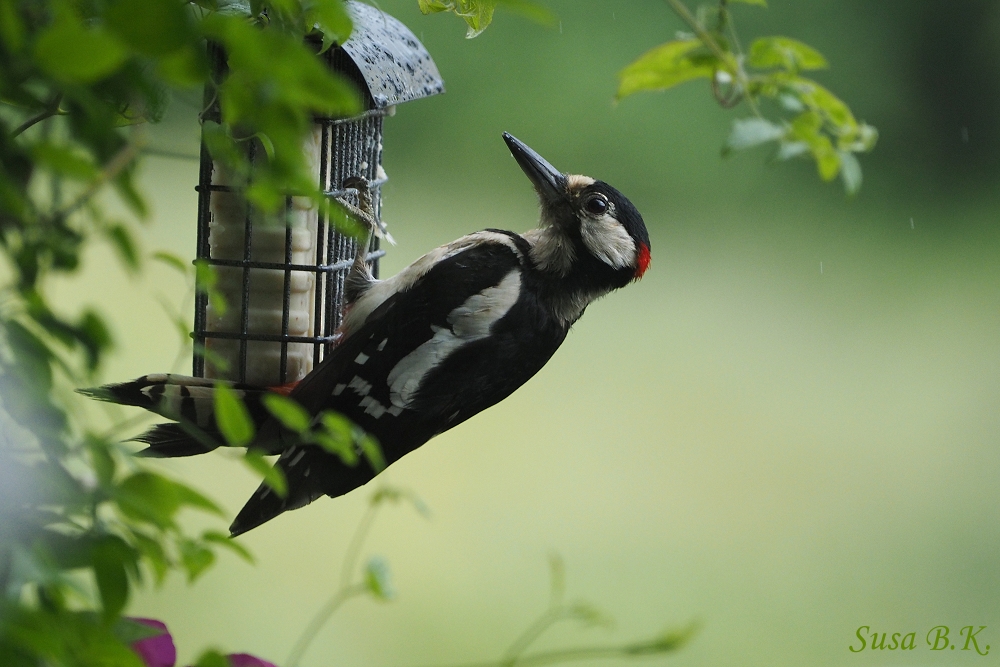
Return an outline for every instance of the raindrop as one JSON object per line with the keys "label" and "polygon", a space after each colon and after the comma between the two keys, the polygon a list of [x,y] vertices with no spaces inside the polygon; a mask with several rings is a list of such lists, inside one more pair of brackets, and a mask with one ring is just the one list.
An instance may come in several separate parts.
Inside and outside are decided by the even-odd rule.
{"label": "raindrop", "polygon": [[914,220],[912,216],[910,219],[910,223],[911,229],[914,229]]}
{"label": "raindrop", "polygon": [[822,276],[823,272],[823,263],[821,260],[820,265],[820,273]]}
{"label": "raindrop", "polygon": [[969,143],[969,132],[968,127],[961,127],[961,139],[963,143]]}

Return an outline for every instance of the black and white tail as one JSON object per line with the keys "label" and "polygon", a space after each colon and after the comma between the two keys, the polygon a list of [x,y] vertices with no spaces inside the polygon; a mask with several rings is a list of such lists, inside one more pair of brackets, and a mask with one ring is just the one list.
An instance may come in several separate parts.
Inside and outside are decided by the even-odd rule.
{"label": "black and white tail", "polygon": [[[211,451],[224,443],[215,420],[214,407],[214,380],[171,374],[151,374],[129,382],[110,384],[99,387],[76,390],[81,394],[100,400],[131,406],[141,407],[174,421],[155,425],[132,440],[145,443],[149,447],[138,454],[147,457],[179,457],[196,455]],[[254,422],[259,426],[268,417],[259,400],[267,389],[232,383],[226,383],[243,399]]]}

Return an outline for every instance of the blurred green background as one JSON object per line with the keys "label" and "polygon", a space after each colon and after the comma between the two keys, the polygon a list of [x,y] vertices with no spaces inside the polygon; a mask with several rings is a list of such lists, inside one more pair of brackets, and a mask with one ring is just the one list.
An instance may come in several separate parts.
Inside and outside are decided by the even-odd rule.
{"label": "blurred green background", "polygon": [[[593,305],[543,372],[503,403],[440,437],[385,472],[385,481],[414,490],[433,511],[429,521],[402,506],[379,517],[366,552],[386,556],[392,567],[399,598],[390,604],[353,601],[324,629],[303,664],[387,667],[442,665],[496,658],[548,602],[548,553],[564,555],[570,597],[590,600],[618,618],[615,630],[561,628],[538,647],[625,641],[698,618],[704,627],[685,649],[661,661],[676,665],[994,664],[1000,652],[1000,155],[1000,4],[982,1],[771,0],[771,9],[737,8],[737,25],[744,37],[785,33],[823,51],[833,67],[817,77],[882,132],[875,154],[862,157],[866,182],[856,200],[819,181],[810,162],[767,164],[767,152],[718,156],[734,114],[718,109],[702,83],[612,103],[617,70],[682,27],[661,1],[548,0],[561,24],[547,29],[501,11],[486,34],[470,42],[454,16],[420,16],[414,0],[381,0],[380,6],[405,22],[431,51],[447,84],[448,94],[402,106],[386,124],[384,214],[398,242],[382,265],[389,275],[433,247],[485,226],[525,230],[537,220],[533,193],[499,137],[508,129],[562,169],[602,178],[625,192],[643,213],[652,236],[653,266],[642,282]],[[239,538],[259,559],[255,567],[229,557],[192,589],[178,578],[134,601],[131,613],[165,619],[176,637],[183,663],[209,645],[283,661],[302,627],[335,589],[342,555],[372,490],[364,488],[338,500],[323,499]],[[114,324],[120,349],[105,371],[107,381],[189,367],[157,296],[190,312],[190,287],[168,269],[151,263],[139,280],[118,272],[110,251],[94,249],[84,278],[55,285],[62,304],[96,303]],[[146,248],[194,256],[197,162],[151,157],[143,181],[156,211],[143,236]],[[234,514],[257,485],[248,471],[225,453],[161,463],[160,468],[201,488]],[[195,154],[198,140],[195,105],[180,99],[151,137],[155,147]],[[936,625],[986,625],[979,642],[995,646],[987,658],[970,651],[930,651],[923,637]],[[877,632],[917,632],[917,650],[849,652],[862,624]]]}

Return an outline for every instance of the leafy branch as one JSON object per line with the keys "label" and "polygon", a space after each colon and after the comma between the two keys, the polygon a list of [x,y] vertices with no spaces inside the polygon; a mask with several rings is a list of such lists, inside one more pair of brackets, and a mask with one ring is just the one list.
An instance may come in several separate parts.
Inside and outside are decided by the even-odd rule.
{"label": "leafy branch", "polygon": [[[716,5],[704,5],[694,15],[681,0],[665,0],[670,7],[693,32],[650,49],[620,72],[617,96],[619,100],[642,91],[666,90],[685,82],[700,79],[709,79],[713,96],[723,108],[735,107],[745,100],[753,113],[750,117],[736,120],[723,149],[723,154],[770,143],[776,146],[775,159],[787,160],[796,156],[813,159],[822,180],[829,181],[840,175],[846,191],[854,195],[862,184],[862,171],[855,154],[872,150],[877,140],[877,129],[856,119],[847,105],[815,80],[802,76],[802,72],[824,69],[829,64],[818,51],[800,41],[780,36],[758,38],[751,43],[748,54],[742,51],[729,4],[738,3],[766,6],[765,0],[722,0]],[[762,101],[773,102],[766,113]]]}
{"label": "leafy branch", "polygon": [[471,39],[481,35],[491,23],[497,6],[503,6],[511,11],[522,15],[542,25],[552,25],[556,23],[555,15],[544,6],[530,0],[417,0],[420,11],[424,14],[451,12],[465,21],[467,25],[466,38]]}

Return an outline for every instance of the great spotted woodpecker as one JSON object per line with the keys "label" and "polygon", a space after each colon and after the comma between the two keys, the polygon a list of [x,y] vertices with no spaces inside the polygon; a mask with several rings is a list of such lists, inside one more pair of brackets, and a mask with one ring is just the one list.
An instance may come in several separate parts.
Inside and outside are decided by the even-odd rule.
{"label": "great spotted woodpecker", "polygon": [[[567,332],[593,300],[642,277],[650,262],[650,240],[642,218],[631,202],[612,186],[585,176],[562,174],[523,142],[504,132],[508,148],[535,188],[541,204],[540,226],[523,234],[491,229],[473,233],[428,253],[390,279],[374,280],[362,262],[356,262],[347,282],[347,307],[336,348],[288,394],[315,416],[325,410],[337,411],[377,438],[389,465],[432,438],[504,399],[539,371],[565,339]],[[254,528],[285,511],[303,506],[323,495],[338,497],[370,481],[377,472],[363,461],[352,467],[319,446],[298,444],[261,406],[259,398],[268,388],[233,385],[246,402],[259,431],[251,446],[280,456],[276,464],[287,478],[288,494],[283,499],[262,483],[229,527],[234,536]],[[148,408],[166,416],[185,419],[217,434],[212,414],[212,381],[160,374],[88,392],[95,397]],[[186,456],[210,449],[176,424],[160,424],[137,439],[150,445],[147,455]]]}

